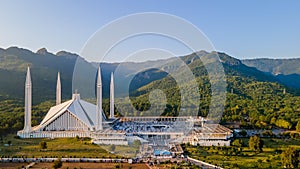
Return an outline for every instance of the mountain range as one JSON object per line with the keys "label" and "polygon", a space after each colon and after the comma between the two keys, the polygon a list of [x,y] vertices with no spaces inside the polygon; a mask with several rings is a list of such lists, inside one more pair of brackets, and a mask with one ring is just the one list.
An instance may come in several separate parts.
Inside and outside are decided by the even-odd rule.
{"label": "mountain range", "polygon": [[[51,100],[55,99],[56,80],[57,72],[61,72],[62,90],[62,95],[63,99],[67,99],[71,97],[72,92],[72,81],[75,62],[79,60],[83,63],[82,79],[84,80],[86,74],[92,73],[96,64],[88,62],[78,55],[71,52],[61,51],[54,54],[47,51],[44,47],[35,52],[29,50],[16,47],[11,47],[6,49],[0,49],[0,100],[4,100],[8,98],[13,99],[23,99],[26,66],[30,66],[31,70],[33,87],[33,103],[39,103],[46,100]],[[265,59],[239,60],[224,53],[218,53],[227,77],[235,77],[235,80],[242,80],[238,83],[244,83],[243,81],[248,79],[252,79],[256,81],[275,83],[282,85],[282,89],[286,87],[292,91],[297,91],[300,86],[300,70],[298,65],[300,65],[300,59]],[[137,63],[133,62],[119,63],[101,63],[103,83],[104,97],[109,97],[109,87],[110,73],[122,67],[123,78],[117,80],[120,82],[131,79],[130,86],[130,94],[135,95],[145,93],[147,86],[155,85],[159,81],[168,77],[168,73],[164,72],[165,65],[175,58],[162,60],[141,62]],[[207,73],[199,57],[210,55],[215,53],[213,52],[201,51],[184,56],[179,57],[192,71],[196,77],[207,76]],[[238,87],[233,86],[234,82],[229,80],[227,88],[229,92],[233,88],[239,93],[243,93],[243,91],[239,91]],[[116,84],[116,88],[122,88],[122,84],[120,85]],[[84,90],[79,87],[79,91]]]}
{"label": "mountain range", "polygon": [[[214,112],[222,114],[221,123],[229,123],[236,122],[244,128],[259,128],[270,129],[274,127],[289,129],[294,129],[300,117],[300,83],[295,83],[299,74],[297,66],[299,63],[297,59],[292,60],[288,59],[275,60],[269,59],[240,60],[221,52],[198,51],[185,56],[161,60],[140,62],[101,63],[101,69],[103,89],[103,109],[107,114],[110,108],[108,100],[111,71],[115,73],[115,109],[118,116],[143,116],[151,115],[155,112],[164,116],[178,116],[183,110],[185,115],[198,115],[206,117],[214,116]],[[43,48],[35,52],[17,47],[11,47],[6,49],[0,49],[0,132],[14,132],[22,128],[24,116],[23,100],[24,96],[24,86],[27,66],[31,66],[31,73],[33,94],[33,124],[38,124],[43,118],[50,107],[54,105],[57,74],[60,71],[62,86],[62,100],[69,100],[76,88],[83,99],[94,102],[95,96],[95,84],[98,63],[88,62],[79,55],[65,51],[61,51],[54,54]],[[209,108],[220,100],[212,101],[212,87],[210,81],[210,77],[205,66],[215,64],[217,59],[223,65],[226,81],[226,99],[223,110],[221,106],[216,106],[212,114]],[[183,106],[181,101],[183,97],[174,72],[185,76],[182,66],[186,66],[194,76],[194,81],[199,88],[200,100],[189,102],[200,106],[198,112]],[[192,80],[183,81],[185,93],[191,94],[194,90],[188,87]],[[163,111],[152,110],[152,105],[158,108]],[[165,99],[158,93],[162,91],[165,95]],[[217,53],[220,58],[213,58]],[[204,64],[205,57],[209,61]],[[132,105],[136,109],[129,109]],[[129,97],[131,102],[127,102]]]}

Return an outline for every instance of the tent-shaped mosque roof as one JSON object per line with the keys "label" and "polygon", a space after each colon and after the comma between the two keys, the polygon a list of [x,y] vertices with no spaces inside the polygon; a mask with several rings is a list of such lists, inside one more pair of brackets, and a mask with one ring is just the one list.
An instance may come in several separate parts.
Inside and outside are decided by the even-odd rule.
{"label": "tent-shaped mosque roof", "polygon": [[[51,107],[45,117],[40,124],[40,126],[44,126],[48,124],[67,111],[68,111],[74,115],[84,123],[88,126],[91,127],[95,126],[96,122],[96,105],[93,104],[80,99],[80,98],[79,94],[73,94],[73,98],[70,100],[55,106]],[[102,110],[103,122],[104,120],[105,122],[106,118]]]}

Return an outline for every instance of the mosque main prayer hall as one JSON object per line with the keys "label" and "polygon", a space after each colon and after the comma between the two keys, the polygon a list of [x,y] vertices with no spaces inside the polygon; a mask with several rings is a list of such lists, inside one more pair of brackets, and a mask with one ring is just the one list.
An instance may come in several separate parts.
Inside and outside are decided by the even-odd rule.
{"label": "mosque main prayer hall", "polygon": [[[96,77],[96,96],[97,98],[96,105],[81,99],[79,93],[75,92],[70,100],[61,103],[61,85],[60,74],[58,72],[56,90],[56,105],[50,108],[42,121],[36,126],[31,126],[32,88],[30,69],[28,66],[27,71],[25,85],[25,107],[24,126],[23,130],[18,131],[17,134],[20,138],[54,138],[83,137],[87,137],[91,138],[93,143],[107,145],[111,144],[118,145],[126,145],[131,144],[134,140],[138,140],[143,144],[169,144],[174,143],[178,144],[185,143],[190,143],[191,145],[212,146],[230,146],[230,138],[234,135],[231,130],[219,124],[213,124],[207,123],[207,119],[200,117],[191,117],[187,116],[175,117],[156,116],[150,117],[116,117],[114,111],[114,80],[113,73],[111,73],[110,92],[110,108],[109,117],[107,117],[102,108],[102,87],[101,70],[99,65]],[[178,130],[178,126],[188,126],[192,120],[193,125],[187,133],[183,130]]]}

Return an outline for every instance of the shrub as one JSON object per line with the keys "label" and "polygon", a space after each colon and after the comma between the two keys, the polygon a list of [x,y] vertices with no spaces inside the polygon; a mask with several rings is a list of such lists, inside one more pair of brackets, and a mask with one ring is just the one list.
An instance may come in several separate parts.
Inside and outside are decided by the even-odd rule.
{"label": "shrub", "polygon": [[53,166],[54,169],[58,169],[58,168],[62,167],[62,162],[60,158],[54,161],[52,166]]}
{"label": "shrub", "polygon": [[47,149],[47,143],[44,141],[43,141],[39,143],[40,148],[43,149]]}

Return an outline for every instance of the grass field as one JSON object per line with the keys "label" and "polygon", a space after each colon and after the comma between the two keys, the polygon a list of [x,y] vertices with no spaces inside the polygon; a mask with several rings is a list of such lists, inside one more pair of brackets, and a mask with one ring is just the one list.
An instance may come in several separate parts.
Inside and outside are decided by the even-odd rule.
{"label": "grass field", "polygon": [[[100,169],[98,168],[105,169],[114,169],[118,167],[116,166],[120,166],[120,168],[125,169],[130,169],[128,168],[137,169],[148,169],[148,167],[144,164],[137,164],[119,163],[82,163],[63,163],[63,166],[60,168],[64,169],[68,168],[71,169],[77,168],[78,169],[82,168],[87,169]],[[31,168],[33,169],[37,169],[46,168],[51,169],[52,167],[52,163],[38,163]]]}
{"label": "grass field", "polygon": [[[124,169],[130,169],[128,168],[135,169],[148,169],[147,165],[145,164],[137,164],[119,163],[76,163],[63,163],[63,166],[60,168],[63,169],[68,169],[66,168],[73,169],[75,168],[80,169],[80,168],[87,169],[100,169],[98,168],[105,169],[114,169],[118,167]],[[0,163],[0,169],[15,169],[23,167],[27,165],[27,163]],[[52,163],[37,163],[30,169],[42,169],[40,168],[48,169],[52,169]]]}
{"label": "grass field", "polygon": [[243,139],[245,146],[240,151],[238,148],[230,147],[225,148],[217,147],[200,147],[186,146],[185,149],[189,154],[189,156],[215,165],[221,166],[225,168],[239,168],[243,169],[254,168],[260,168],[264,169],[271,168],[282,168],[280,155],[283,150],[290,146],[300,149],[300,140],[288,139],[287,140],[281,139],[269,138],[264,140],[264,145],[263,152],[259,153],[253,152],[247,147],[248,143],[248,139]]}
{"label": "grass field", "polygon": [[[114,152],[113,150],[113,154],[118,155],[120,155],[126,157],[135,157],[136,155],[136,151],[139,149],[132,146],[116,146]],[[101,145],[102,148],[108,151],[110,151],[111,147],[110,149],[110,145]]]}
{"label": "grass field", "polygon": [[[14,138],[14,135],[9,135],[3,138],[2,144],[0,141],[0,157],[19,157],[23,156],[30,157],[87,157],[85,158],[93,157],[97,157],[101,158],[104,157],[109,158],[122,157],[116,153],[112,154],[110,153],[102,147],[98,145],[95,145],[91,143],[90,139],[86,139],[82,140],[83,139],[69,138],[45,139],[20,139]],[[134,155],[132,151],[132,147],[126,146],[116,146],[116,152],[127,152],[127,156]],[[41,150],[39,143],[43,141],[47,142],[47,149]],[[11,140],[11,146],[3,146],[6,144]]]}

